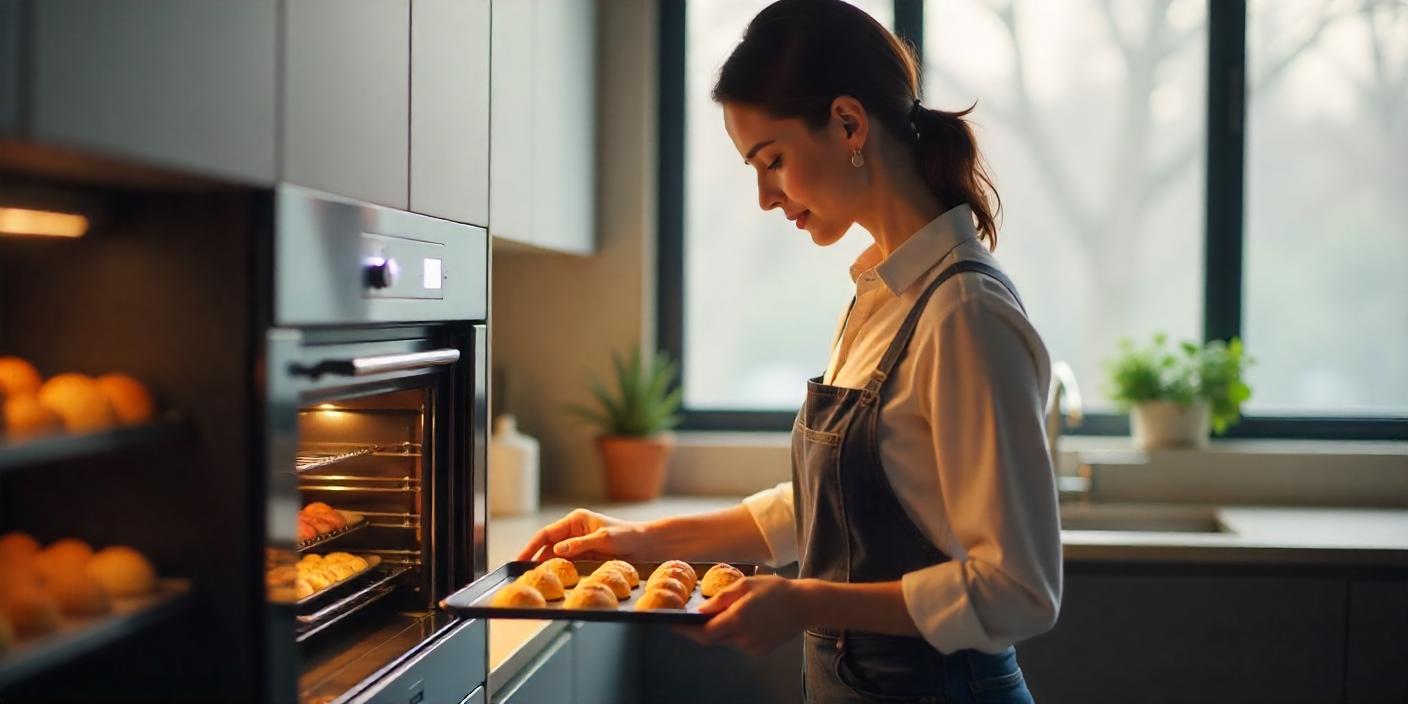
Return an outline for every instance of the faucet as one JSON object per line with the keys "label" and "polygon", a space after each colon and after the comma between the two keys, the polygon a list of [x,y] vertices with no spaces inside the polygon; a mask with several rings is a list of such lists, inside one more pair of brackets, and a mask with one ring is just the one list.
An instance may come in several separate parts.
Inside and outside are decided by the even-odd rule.
{"label": "faucet", "polygon": [[1066,398],[1066,423],[1071,427],[1077,426],[1083,421],[1082,404],[1080,391],[1072,368],[1067,362],[1058,360],[1052,363],[1052,382],[1049,388],[1046,411],[1046,428],[1049,452],[1058,477],[1061,475],[1059,448],[1062,426],[1062,397]]}

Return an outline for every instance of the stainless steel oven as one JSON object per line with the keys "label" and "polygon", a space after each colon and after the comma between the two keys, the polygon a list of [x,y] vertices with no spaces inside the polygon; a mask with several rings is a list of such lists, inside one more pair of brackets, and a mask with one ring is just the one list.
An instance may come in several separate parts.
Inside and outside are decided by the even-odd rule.
{"label": "stainless steel oven", "polygon": [[487,411],[487,233],[482,229],[283,187],[274,199],[270,311],[259,374],[264,394],[265,579],[268,698],[279,702],[460,702],[485,682],[485,624],[457,619],[436,608],[439,600],[485,572],[485,478]]}

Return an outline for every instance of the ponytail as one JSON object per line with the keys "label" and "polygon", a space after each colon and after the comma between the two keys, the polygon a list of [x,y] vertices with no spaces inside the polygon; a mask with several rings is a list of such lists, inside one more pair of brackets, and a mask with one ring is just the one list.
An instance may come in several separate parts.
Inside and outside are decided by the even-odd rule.
{"label": "ponytail", "polygon": [[918,165],[927,185],[946,209],[966,202],[972,210],[980,238],[986,239],[990,250],[997,246],[997,220],[1001,212],[1001,202],[970,125],[964,118],[973,110],[973,106],[958,112],[950,112],[922,107],[916,99],[910,115],[910,122]]}

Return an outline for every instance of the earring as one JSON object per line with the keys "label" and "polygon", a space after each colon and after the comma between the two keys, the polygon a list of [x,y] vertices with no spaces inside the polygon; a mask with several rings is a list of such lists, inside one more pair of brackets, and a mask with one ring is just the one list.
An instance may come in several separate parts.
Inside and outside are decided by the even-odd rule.
{"label": "earring", "polygon": [[859,147],[857,147],[850,161],[852,166],[858,168],[864,166],[865,162]]}

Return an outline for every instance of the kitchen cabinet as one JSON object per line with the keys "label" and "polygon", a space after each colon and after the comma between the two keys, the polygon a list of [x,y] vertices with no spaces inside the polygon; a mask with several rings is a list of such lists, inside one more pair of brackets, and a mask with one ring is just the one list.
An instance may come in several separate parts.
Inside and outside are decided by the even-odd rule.
{"label": "kitchen cabinet", "polygon": [[411,7],[410,209],[424,214],[482,226],[488,225],[489,203],[489,170],[490,0],[413,0]]}
{"label": "kitchen cabinet", "polygon": [[[33,139],[213,175],[270,184],[276,177],[277,0],[220,1],[216,0],[46,0],[30,3],[28,103],[23,123]],[[16,2],[6,1],[0,7],[0,36],[16,32]],[[13,73],[21,62],[0,60],[0,74]],[[11,79],[0,78],[0,94],[18,92]],[[0,56],[16,54],[5,38],[0,38]],[[16,120],[0,108],[0,126]]]}
{"label": "kitchen cabinet", "polygon": [[1345,701],[1349,704],[1408,702],[1408,579],[1358,579],[1350,582],[1346,666]]}
{"label": "kitchen cabinet", "polygon": [[283,126],[281,174],[284,180],[315,189],[405,210],[408,206],[410,103],[410,0],[362,0],[354,4],[340,0],[295,0],[283,3],[284,16],[282,112]]}
{"label": "kitchen cabinet", "polygon": [[524,669],[518,676],[492,697],[494,704],[536,704],[544,702],[572,702],[574,697],[573,666],[573,653],[575,645],[570,629],[556,637],[531,664]]}
{"label": "kitchen cabinet", "polygon": [[576,696],[574,704],[629,704],[638,701],[639,661],[636,645],[636,627],[628,624],[598,623],[583,622],[574,626],[573,675]]}
{"label": "kitchen cabinet", "polygon": [[590,253],[595,250],[596,3],[579,0],[498,0],[494,3],[491,38],[490,232],[493,236],[545,249],[580,254]]}
{"label": "kitchen cabinet", "polygon": [[1096,701],[1325,703],[1342,700],[1347,583],[1343,578],[1260,573],[1219,575],[1196,571],[1116,569],[1087,573],[1068,563],[1061,614],[1054,630],[1018,645],[1018,659],[1036,699],[1049,704]]}

